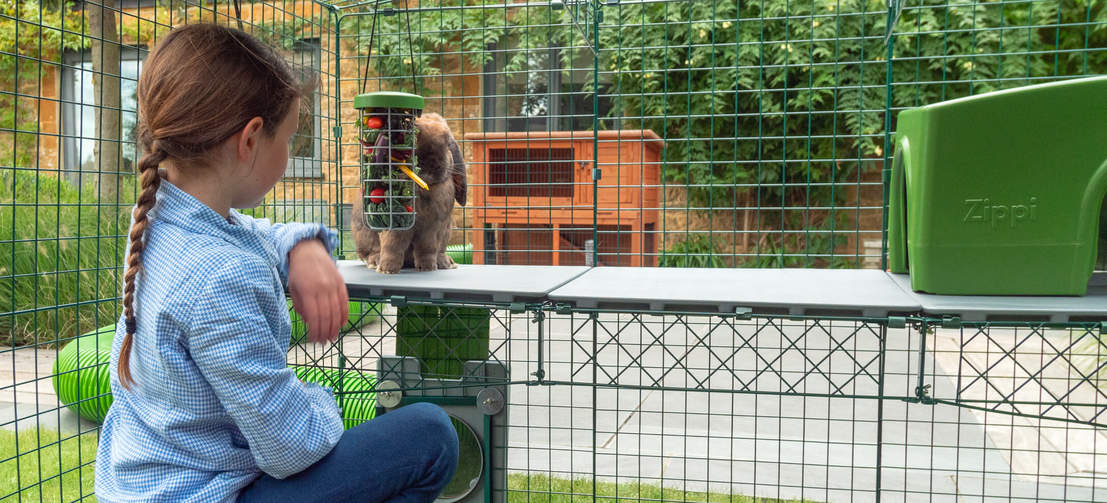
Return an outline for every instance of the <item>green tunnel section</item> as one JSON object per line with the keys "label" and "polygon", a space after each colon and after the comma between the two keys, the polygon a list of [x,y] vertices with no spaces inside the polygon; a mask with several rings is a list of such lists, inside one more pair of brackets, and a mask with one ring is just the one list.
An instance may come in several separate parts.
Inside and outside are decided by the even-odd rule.
{"label": "green tunnel section", "polygon": [[[116,325],[109,325],[85,334],[70,342],[60,349],[54,363],[51,382],[60,401],[82,418],[99,423],[103,421],[112,402],[110,383],[110,363],[112,346]],[[358,393],[375,388],[375,376],[347,370],[312,368],[303,366],[290,366],[302,381],[314,383],[331,388],[336,394],[343,416],[345,426],[349,428],[374,417],[376,405],[375,393]],[[362,324],[379,318],[379,308],[374,304],[359,302],[350,302],[349,324]],[[306,335],[306,325],[297,316],[293,320],[293,344],[298,337],[302,341]]]}
{"label": "green tunnel section", "polygon": [[98,423],[102,422],[112,402],[110,387],[110,363],[112,344],[116,327],[114,323],[83,335],[64,346],[59,352],[53,366],[52,385],[60,401],[81,417]]}
{"label": "green tunnel section", "polygon": [[345,428],[349,429],[375,417],[376,411],[376,379],[374,375],[351,370],[329,369],[291,365],[300,380],[330,388],[335,392]]}
{"label": "green tunnel section", "polygon": [[[383,309],[380,304],[367,302],[351,301],[349,306],[347,323],[342,327],[341,331],[347,331],[374,321],[380,318]],[[294,309],[290,298],[287,302],[291,324],[291,332],[290,345],[307,343],[308,326]]]}

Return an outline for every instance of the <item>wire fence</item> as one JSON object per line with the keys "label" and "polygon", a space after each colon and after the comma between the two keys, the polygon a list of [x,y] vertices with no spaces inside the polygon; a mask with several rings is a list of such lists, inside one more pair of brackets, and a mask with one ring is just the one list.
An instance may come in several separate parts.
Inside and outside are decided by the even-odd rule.
{"label": "wire fence", "polygon": [[[885,190],[897,113],[906,108],[1013,87],[1102,73],[1107,66],[1107,5],[1089,0],[785,0],[684,2],[675,0],[524,2],[429,0],[404,4],[374,0],[233,2],[166,0],[11,0],[0,6],[0,319],[0,500],[71,501],[91,499],[98,421],[111,403],[106,380],[112,325],[118,318],[125,239],[135,195],[134,169],[143,152],[134,137],[136,80],[149,49],[174,26],[204,21],[239,26],[278,48],[303,74],[319,76],[319,84],[302,111],[285,178],[251,214],[277,221],[315,221],[341,230],[340,258],[355,259],[351,206],[360,202],[355,95],[380,89],[416,92],[448,123],[468,165],[469,203],[453,210],[451,243],[475,264],[713,267],[884,268],[887,247]],[[289,362],[302,377],[333,386],[349,426],[384,411],[378,391],[440,402],[478,431],[475,448],[491,474],[480,497],[511,501],[588,499],[751,501],[756,497],[818,501],[922,500],[1103,501],[1103,331],[1094,321],[951,323],[923,316],[904,319],[712,314],[410,299],[363,295],[354,301],[344,336],[336,346],[307,346],[296,313]],[[493,388],[504,394],[502,414],[466,416],[476,392]],[[1101,231],[1097,269],[1107,269],[1107,232]]]}
{"label": "wire fence", "polygon": [[[1104,492],[1102,415],[1107,408],[1101,380],[1104,347],[1100,323],[996,322],[955,325],[938,318],[820,318],[685,312],[578,309],[556,304],[498,305],[424,299],[366,298],[377,302],[382,318],[348,332],[337,346],[297,361],[333,370],[332,384],[340,389],[342,376],[376,375],[397,380],[385,388],[412,395],[457,395],[459,386],[507,387],[506,411],[486,469],[508,481],[493,488],[491,500],[592,498],[659,499],[667,501],[713,501],[718,500],[889,501],[912,500],[1098,501]],[[478,379],[470,359],[509,369],[505,375]],[[420,363],[400,371],[394,355],[420,355]],[[462,319],[482,310],[489,323],[464,326]],[[414,308],[420,314],[419,331],[404,327]],[[356,389],[339,394],[351,398],[373,395]],[[461,379],[443,387],[441,379]]]}

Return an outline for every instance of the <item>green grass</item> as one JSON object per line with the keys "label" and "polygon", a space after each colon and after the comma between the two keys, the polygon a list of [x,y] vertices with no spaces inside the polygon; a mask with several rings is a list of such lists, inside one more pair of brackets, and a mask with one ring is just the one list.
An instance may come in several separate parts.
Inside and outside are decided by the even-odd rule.
{"label": "green grass", "polygon": [[0,429],[0,503],[22,501],[57,502],[86,501],[94,501],[94,463],[97,446],[97,434],[92,432],[81,435],[67,434],[60,439],[57,432],[41,429],[30,429],[17,433]]}
{"label": "green grass", "polygon": [[[0,318],[0,345],[54,344],[58,337],[67,338],[116,321],[125,238],[130,220],[130,200],[100,204],[89,189],[80,190],[54,176],[36,174],[23,170],[2,169],[0,173],[0,311],[19,313]],[[121,177],[119,193],[126,198],[133,198],[133,177]]]}
{"label": "green grass", "polygon": [[[718,503],[763,503],[793,501],[800,500],[783,500],[722,493],[685,491],[673,488],[663,488],[658,485],[634,482],[619,483],[607,482],[598,482],[595,487],[596,501],[611,502],[632,500],[637,501],[707,502]],[[571,480],[543,475],[514,473],[508,475],[508,487],[507,502],[512,503],[581,503],[593,501],[593,487],[591,479],[585,478]]]}
{"label": "green grass", "polygon": [[[0,430],[0,503],[21,501],[51,502],[94,501],[94,466],[97,444],[97,433],[91,432],[79,436],[67,435],[60,439],[56,432],[43,429],[35,429],[18,432],[18,458],[16,446],[17,435],[12,431]],[[514,473],[508,475],[508,503],[571,503],[592,501],[592,481],[586,478],[572,480],[544,475]],[[792,501],[729,494],[686,491],[650,484],[629,482],[624,483],[598,482],[596,486],[596,500],[606,502],[621,500],[733,503],[762,503]]]}

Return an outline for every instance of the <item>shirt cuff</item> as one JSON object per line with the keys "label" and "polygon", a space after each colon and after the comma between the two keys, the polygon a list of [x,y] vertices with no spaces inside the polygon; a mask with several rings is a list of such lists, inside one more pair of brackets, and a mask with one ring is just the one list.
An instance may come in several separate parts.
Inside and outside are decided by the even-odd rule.
{"label": "shirt cuff", "polygon": [[312,239],[318,239],[322,241],[332,260],[336,262],[334,253],[338,245],[338,235],[335,231],[320,224],[300,224],[283,235],[281,241],[283,250],[279,249],[281,254],[280,269],[280,275],[283,282],[287,285],[289,263],[288,255],[294,247],[302,241]]}

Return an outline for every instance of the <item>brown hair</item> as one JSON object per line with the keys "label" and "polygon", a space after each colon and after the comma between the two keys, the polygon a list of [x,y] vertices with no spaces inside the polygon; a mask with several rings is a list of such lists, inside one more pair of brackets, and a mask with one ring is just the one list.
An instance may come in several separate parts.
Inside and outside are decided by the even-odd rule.
{"label": "brown hair", "polygon": [[129,388],[134,382],[130,372],[129,357],[137,326],[134,309],[135,280],[142,267],[143,240],[149,224],[148,213],[153,208],[160,183],[158,164],[169,159],[203,164],[210,151],[241,130],[253,117],[262,117],[264,133],[271,137],[297,97],[306,97],[314,83],[301,84],[284,61],[275,51],[243,31],[212,24],[197,24],[175,28],[157,44],[145,61],[138,83],[138,140],[146,153],[138,163],[141,188],[133,214],[123,296],[126,331],[118,361],[118,376],[122,385]]}

